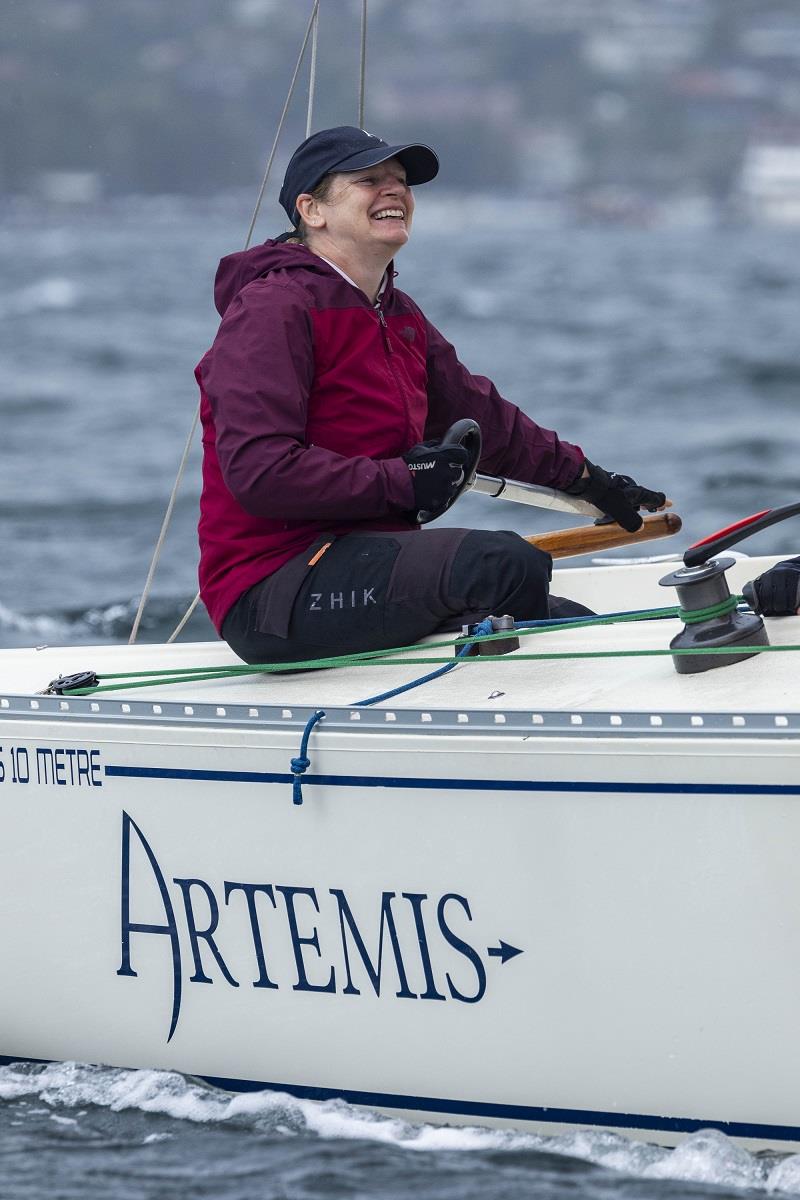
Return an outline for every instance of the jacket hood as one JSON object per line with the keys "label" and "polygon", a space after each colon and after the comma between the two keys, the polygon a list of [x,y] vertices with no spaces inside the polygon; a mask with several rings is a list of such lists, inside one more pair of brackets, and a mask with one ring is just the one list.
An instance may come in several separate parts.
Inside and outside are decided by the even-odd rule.
{"label": "jacket hood", "polygon": [[276,270],[299,269],[328,275],[332,270],[327,263],[302,245],[268,240],[264,243],[226,256],[220,260],[215,279],[214,290],[215,305],[221,317],[236,296],[247,284]]}

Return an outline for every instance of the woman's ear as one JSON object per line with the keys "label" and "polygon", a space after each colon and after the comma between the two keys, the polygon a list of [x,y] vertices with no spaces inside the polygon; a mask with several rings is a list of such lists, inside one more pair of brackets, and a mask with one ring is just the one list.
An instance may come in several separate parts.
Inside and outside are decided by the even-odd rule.
{"label": "woman's ear", "polygon": [[310,193],[301,193],[296,199],[296,207],[305,228],[315,229],[319,229],[323,227],[325,223],[324,218],[319,209],[318,203]]}

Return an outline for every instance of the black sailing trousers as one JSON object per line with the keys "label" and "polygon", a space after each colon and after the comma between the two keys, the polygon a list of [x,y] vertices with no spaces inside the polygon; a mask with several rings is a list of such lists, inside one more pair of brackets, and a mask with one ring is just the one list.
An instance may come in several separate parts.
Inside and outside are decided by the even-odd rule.
{"label": "black sailing trousers", "polygon": [[[246,663],[289,662],[409,644],[435,632],[460,631],[462,625],[493,615],[511,614],[517,620],[545,619],[550,613],[548,590],[552,564],[550,557],[513,532],[443,528],[386,533],[352,533],[320,542],[242,595],[225,618],[221,635]],[[590,611],[568,601],[557,603],[558,615],[571,615]]]}

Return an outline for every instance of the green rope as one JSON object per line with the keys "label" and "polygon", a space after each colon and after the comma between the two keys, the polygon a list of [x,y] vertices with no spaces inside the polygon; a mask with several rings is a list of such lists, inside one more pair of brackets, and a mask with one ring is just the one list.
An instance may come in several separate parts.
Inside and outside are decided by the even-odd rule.
{"label": "green rope", "polygon": [[[507,630],[496,633],[473,636],[462,635],[452,639],[428,643],[422,657],[419,644],[285,663],[235,664],[224,667],[209,666],[147,670],[106,674],[101,678],[120,682],[102,684],[93,688],[76,689],[67,694],[78,697],[117,690],[247,676],[375,665],[425,665],[452,662],[452,649],[468,645],[507,639]],[[515,632],[521,637],[566,630],[676,617],[692,623],[733,611],[741,600],[742,596],[732,596],[719,604],[688,613],[676,606],[572,620],[547,625],[517,628]],[[516,653],[513,659],[527,661],[706,654],[760,653],[766,651],[800,650],[800,646],[759,646],[658,649]],[[464,663],[504,661],[507,655],[482,654],[463,658]],[[427,652],[447,648],[451,653],[447,658],[434,656]]]}
{"label": "green rope", "polygon": [[[800,651],[800,645],[736,645],[725,647],[665,648],[626,650],[514,653],[514,661],[534,661],[666,656],[689,656],[699,654],[713,655],[754,654],[777,652]],[[78,689],[68,692],[69,696],[80,697],[115,690],[194,681],[228,677],[228,673],[222,670],[192,677],[165,677],[122,684],[102,685],[92,689]],[[409,666],[414,665],[430,665],[453,662],[452,656],[413,656],[399,658],[366,659],[358,664],[362,666],[381,665]],[[470,664],[508,661],[508,656],[482,654],[478,656],[467,656],[459,661],[464,664]],[[285,670],[285,665],[270,665],[261,665],[272,672]]]}
{"label": "green rope", "polygon": [[[285,663],[231,664],[225,667],[207,666],[175,667],[127,672],[107,673],[102,676],[103,680],[142,681],[103,685],[98,687],[72,690],[69,695],[82,696],[126,687],[139,687],[154,684],[190,682],[258,674],[270,674],[365,665],[387,660],[387,656],[420,651],[419,642],[409,645]],[[678,615],[679,609],[673,606],[611,616],[597,616],[514,630],[521,637],[563,630],[674,617]],[[427,643],[426,650],[459,648],[466,644],[475,644],[508,638],[508,631],[483,635],[460,635],[456,638]]]}
{"label": "green rope", "polygon": [[678,615],[686,624],[694,624],[717,617],[726,615],[736,610],[740,597],[729,596],[717,604],[702,609],[686,610],[679,608]]}
{"label": "green rope", "polygon": [[[691,648],[666,648],[627,650],[543,652],[525,654],[517,653],[513,655],[514,661],[532,661],[607,658],[709,654],[728,655],[746,653],[756,654],[766,652],[800,651],[800,645],[745,645],[733,644],[725,647]],[[436,657],[410,657],[401,659],[387,659],[382,661],[389,665],[433,664],[452,660]],[[467,656],[461,662],[471,663],[508,661],[508,655],[492,655],[482,654],[478,656]]]}

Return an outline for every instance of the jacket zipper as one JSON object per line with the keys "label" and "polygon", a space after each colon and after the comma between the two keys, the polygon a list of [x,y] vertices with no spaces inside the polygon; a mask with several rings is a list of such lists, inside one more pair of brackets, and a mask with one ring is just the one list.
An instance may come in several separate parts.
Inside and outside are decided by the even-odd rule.
{"label": "jacket zipper", "polygon": [[382,310],[380,306],[380,301],[374,306],[381,326],[384,345],[388,355],[394,355],[388,335],[388,327]]}
{"label": "jacket zipper", "polygon": [[397,387],[405,415],[407,437],[411,435],[411,423],[409,399],[401,377],[392,361],[397,356],[392,348],[388,333],[388,326],[381,307],[381,303],[379,299],[374,306],[381,327],[382,337],[389,361],[387,365]]}

